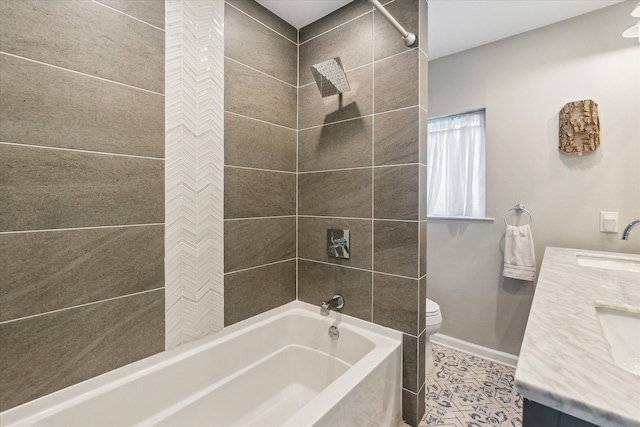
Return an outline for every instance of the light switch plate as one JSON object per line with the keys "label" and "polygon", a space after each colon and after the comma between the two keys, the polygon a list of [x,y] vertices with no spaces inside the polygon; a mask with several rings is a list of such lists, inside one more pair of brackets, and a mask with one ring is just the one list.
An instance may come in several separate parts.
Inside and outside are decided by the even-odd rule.
{"label": "light switch plate", "polygon": [[601,211],[600,216],[600,232],[609,233],[618,233],[618,212],[607,212]]}

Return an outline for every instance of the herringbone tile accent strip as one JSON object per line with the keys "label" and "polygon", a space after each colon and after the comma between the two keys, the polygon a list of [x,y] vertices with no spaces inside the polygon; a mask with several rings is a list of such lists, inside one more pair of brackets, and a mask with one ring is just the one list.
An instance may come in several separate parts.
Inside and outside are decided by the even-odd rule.
{"label": "herringbone tile accent strip", "polygon": [[223,132],[224,114],[224,0],[168,0],[166,4],[166,54],[165,81],[166,89],[165,118],[166,170],[165,174],[166,214],[165,222],[166,332],[166,349],[172,348],[222,329],[224,325],[223,295],[223,210],[224,136]]}

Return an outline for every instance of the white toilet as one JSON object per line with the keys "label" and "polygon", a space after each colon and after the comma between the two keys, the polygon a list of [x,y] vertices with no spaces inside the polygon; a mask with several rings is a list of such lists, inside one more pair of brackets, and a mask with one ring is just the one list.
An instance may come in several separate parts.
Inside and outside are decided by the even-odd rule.
{"label": "white toilet", "polygon": [[426,337],[425,354],[426,374],[431,374],[435,371],[433,352],[430,340],[430,336],[438,332],[440,329],[442,322],[442,317],[439,305],[430,299],[426,299],[426,326],[425,333]]}

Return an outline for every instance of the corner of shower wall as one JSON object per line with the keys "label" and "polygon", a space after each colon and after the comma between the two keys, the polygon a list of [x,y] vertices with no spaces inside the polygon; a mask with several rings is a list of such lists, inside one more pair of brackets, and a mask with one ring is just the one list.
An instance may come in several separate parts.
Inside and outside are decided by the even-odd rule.
{"label": "corner of shower wall", "polygon": [[297,108],[297,30],[292,26],[253,0],[227,0],[225,6],[225,81],[224,118],[225,122],[224,205],[224,325],[227,326],[290,302],[296,299],[296,180]]}
{"label": "corner of shower wall", "polygon": [[165,112],[165,135],[166,157],[165,182],[165,269],[166,283],[165,306],[165,324],[166,350],[221,330],[224,325],[223,253],[224,150],[224,2],[217,0],[170,0],[165,3],[166,21],[165,52],[165,83],[166,89]]}
{"label": "corner of shower wall", "polygon": [[[366,0],[356,0],[300,30],[299,73],[298,228],[298,299],[315,305],[339,292],[346,300],[344,313],[403,332],[403,419],[410,425],[417,426],[425,412],[425,365],[426,239],[425,163],[424,158],[427,87],[427,0],[393,0],[383,6],[408,31],[418,35],[417,43],[409,47],[388,20]],[[339,97],[321,97],[308,66],[335,57],[340,57],[352,89]],[[323,244],[327,228],[350,229],[353,256],[347,260],[329,258]]]}
{"label": "corner of shower wall", "polygon": [[426,299],[428,294],[427,265],[427,192],[426,184],[427,174],[426,144],[427,140],[427,132],[428,80],[428,0],[419,0],[418,6],[419,26],[418,40],[419,44],[419,72],[418,76],[419,92],[419,187],[419,264],[420,288],[419,303],[421,304],[419,312],[419,337],[418,341],[419,351],[419,369],[420,381],[416,407],[418,421],[424,416],[425,408],[426,380],[424,368],[426,359],[425,348],[426,335],[425,331]]}

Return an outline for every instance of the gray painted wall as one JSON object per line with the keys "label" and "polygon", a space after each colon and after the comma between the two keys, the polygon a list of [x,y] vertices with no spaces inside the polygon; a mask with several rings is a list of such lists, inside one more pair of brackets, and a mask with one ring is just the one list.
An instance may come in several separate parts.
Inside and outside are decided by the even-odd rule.
{"label": "gray painted wall", "polygon": [[[434,116],[485,107],[487,114],[487,216],[496,218],[495,222],[428,220],[428,296],[439,303],[444,317],[441,334],[512,354],[519,352],[535,287],[534,283],[502,278],[505,225],[502,221],[504,213],[517,203],[524,203],[533,215],[532,229],[539,268],[545,247],[554,246],[634,253],[640,253],[640,230],[634,230],[629,241],[623,243],[618,235],[599,233],[599,211],[619,211],[621,227],[640,215],[640,49],[637,40],[621,38],[620,33],[635,22],[629,15],[636,2],[628,1],[592,13],[477,48],[429,62],[429,114]],[[598,103],[601,122],[601,146],[598,151],[580,157],[563,155],[558,150],[558,113],[566,102],[590,98]]]}

